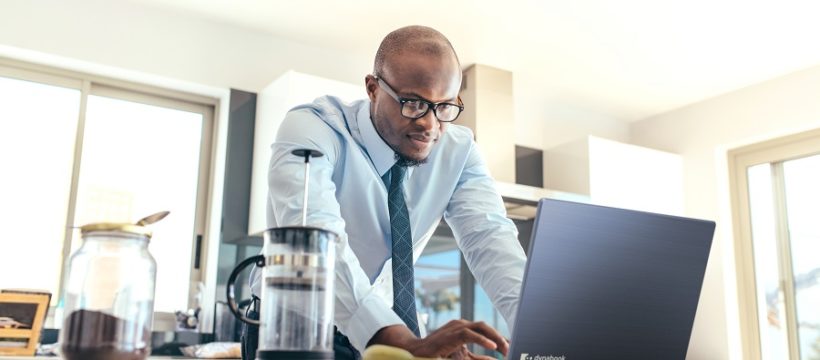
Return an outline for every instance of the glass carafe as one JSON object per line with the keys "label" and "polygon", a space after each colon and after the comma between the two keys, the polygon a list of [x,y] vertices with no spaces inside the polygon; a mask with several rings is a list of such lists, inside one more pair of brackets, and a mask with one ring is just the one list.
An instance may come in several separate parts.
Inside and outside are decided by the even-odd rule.
{"label": "glass carafe", "polygon": [[71,256],[65,290],[65,316],[61,336],[61,350],[63,358],[71,360],[94,360],[98,359],[115,360],[141,360],[149,357],[151,346],[151,334],[156,273],[156,262],[147,249],[152,234],[146,227],[129,224],[102,223],[83,226],[81,230],[83,242],[81,247]]}
{"label": "glass carafe", "polygon": [[308,227],[285,227],[268,229],[264,234],[264,251],[266,262],[263,272],[262,309],[259,348],[256,359],[333,359],[333,329],[335,264],[337,235],[329,231]]}

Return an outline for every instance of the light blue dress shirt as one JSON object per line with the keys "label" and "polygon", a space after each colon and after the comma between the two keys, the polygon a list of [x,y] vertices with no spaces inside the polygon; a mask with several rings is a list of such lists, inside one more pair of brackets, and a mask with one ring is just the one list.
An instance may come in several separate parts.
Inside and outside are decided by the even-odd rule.
{"label": "light blue dress shirt", "polygon": [[[290,154],[294,149],[307,148],[320,150],[325,156],[311,159],[307,225],[330,230],[340,235],[341,241],[337,249],[335,292],[335,324],[357,349],[362,350],[380,328],[404,323],[392,310],[392,281],[390,224],[387,203],[387,190],[382,178],[395,162],[393,150],[379,136],[371,120],[369,99],[346,104],[337,98],[328,96],[290,110],[281,124],[273,145],[268,177],[269,187],[267,226],[274,227],[301,224],[304,159]],[[403,186],[410,219],[413,242],[414,261],[418,259],[443,216],[450,227],[469,267],[509,325],[514,322],[526,259],[517,237],[517,229],[507,217],[501,198],[468,128],[450,123],[433,149],[426,164],[408,169]],[[258,276],[254,281],[258,288]]]}

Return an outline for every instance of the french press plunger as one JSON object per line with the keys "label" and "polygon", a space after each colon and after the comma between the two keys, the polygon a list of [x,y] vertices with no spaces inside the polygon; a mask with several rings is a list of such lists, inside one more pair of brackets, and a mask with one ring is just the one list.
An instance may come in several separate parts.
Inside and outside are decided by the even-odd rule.
{"label": "french press plunger", "polygon": [[[336,247],[338,236],[330,231],[306,225],[310,158],[324,156],[319,150],[299,149],[291,153],[304,158],[305,166],[305,177],[301,226],[270,228],[263,233],[263,254],[246,259],[234,269],[228,280],[227,295],[228,305],[235,316],[246,324],[259,325],[259,345],[256,354],[256,360],[273,359],[300,359],[333,360],[333,347],[334,284]],[[251,263],[262,268],[262,283],[260,321],[249,319],[238,310],[234,296],[235,282],[239,273]]]}

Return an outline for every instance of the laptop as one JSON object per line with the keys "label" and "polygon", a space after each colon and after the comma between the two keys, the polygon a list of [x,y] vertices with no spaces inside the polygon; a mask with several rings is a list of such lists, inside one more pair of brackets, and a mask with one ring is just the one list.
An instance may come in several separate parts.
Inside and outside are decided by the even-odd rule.
{"label": "laptop", "polygon": [[528,259],[518,311],[511,338],[512,343],[508,359],[524,360],[657,359],[685,359],[715,227],[715,222],[543,198],[539,203],[529,248]]}

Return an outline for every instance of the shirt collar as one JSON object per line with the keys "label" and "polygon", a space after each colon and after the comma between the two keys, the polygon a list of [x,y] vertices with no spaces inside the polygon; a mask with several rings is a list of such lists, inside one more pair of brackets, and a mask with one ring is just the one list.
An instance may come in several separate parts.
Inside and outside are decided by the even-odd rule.
{"label": "shirt collar", "polygon": [[359,127],[365,149],[369,156],[376,170],[380,176],[384,175],[396,162],[394,152],[381,137],[377,132],[371,118],[370,108],[371,102],[364,102],[359,111],[357,117]]}

